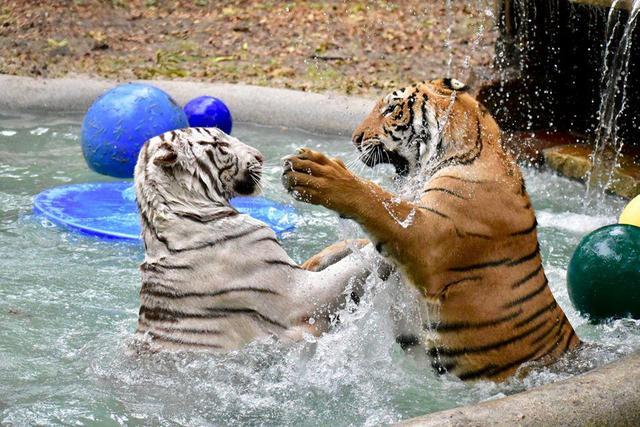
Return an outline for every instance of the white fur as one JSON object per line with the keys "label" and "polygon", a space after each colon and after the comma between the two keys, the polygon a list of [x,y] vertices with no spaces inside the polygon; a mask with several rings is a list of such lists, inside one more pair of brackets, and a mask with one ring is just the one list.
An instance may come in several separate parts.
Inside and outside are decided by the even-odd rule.
{"label": "white fur", "polygon": [[[265,335],[287,340],[299,340],[305,332],[317,334],[327,330],[330,317],[345,301],[350,287],[358,288],[370,272],[365,267],[372,264],[360,256],[350,255],[319,273],[299,269],[275,239],[275,234],[268,226],[248,216],[235,212],[227,200],[234,195],[233,182],[249,167],[256,167],[257,151],[216,129],[184,129],[163,134],[148,141],[141,151],[135,173],[136,193],[141,212],[145,250],[145,260],[141,267],[142,282],[141,305],[137,334],[148,338],[152,347],[182,349],[233,350]],[[237,176],[216,181],[218,172],[205,153],[213,149],[216,140],[226,142],[230,157],[238,160]],[[168,144],[178,156],[172,164],[156,164],[161,157],[172,151]],[[361,251],[368,258],[376,257],[375,251],[370,245]],[[201,165],[204,161],[214,174],[210,175]],[[216,185],[224,190],[222,194],[214,192]]]}

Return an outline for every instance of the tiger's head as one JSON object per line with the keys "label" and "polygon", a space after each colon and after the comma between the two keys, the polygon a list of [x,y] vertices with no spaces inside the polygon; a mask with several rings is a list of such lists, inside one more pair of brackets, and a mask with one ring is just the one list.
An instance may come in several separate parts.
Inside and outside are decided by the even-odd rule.
{"label": "tiger's head", "polygon": [[136,184],[145,181],[159,189],[161,194],[182,204],[186,200],[208,200],[214,202],[224,202],[237,195],[253,195],[259,193],[263,159],[259,151],[228,135],[216,128],[187,128],[164,133],[149,140],[142,149],[136,167]]}
{"label": "tiger's head", "polygon": [[370,167],[383,162],[392,164],[400,175],[412,174],[426,165],[433,170],[457,159],[462,162],[476,157],[483,148],[477,145],[483,131],[499,132],[497,125],[485,108],[468,93],[468,87],[456,79],[445,78],[415,84],[392,92],[377,102],[373,110],[355,130],[352,137],[353,142],[359,151],[361,160]]}

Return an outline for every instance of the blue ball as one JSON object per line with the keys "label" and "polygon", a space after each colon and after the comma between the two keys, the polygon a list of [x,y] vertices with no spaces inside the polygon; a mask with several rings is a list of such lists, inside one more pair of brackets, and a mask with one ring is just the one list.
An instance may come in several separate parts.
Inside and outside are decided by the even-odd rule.
{"label": "blue ball", "polygon": [[191,127],[215,127],[230,135],[232,128],[232,118],[229,110],[222,100],[209,96],[200,96],[188,102],[184,107],[184,111]]}
{"label": "blue ball", "polygon": [[101,96],[91,105],[84,118],[81,130],[81,144],[84,157],[90,168],[99,173],[120,178],[132,178],[139,151],[144,142],[153,137],[171,130],[188,127],[188,121],[180,106],[165,92],[151,85],[136,83],[130,83],[115,87]]}

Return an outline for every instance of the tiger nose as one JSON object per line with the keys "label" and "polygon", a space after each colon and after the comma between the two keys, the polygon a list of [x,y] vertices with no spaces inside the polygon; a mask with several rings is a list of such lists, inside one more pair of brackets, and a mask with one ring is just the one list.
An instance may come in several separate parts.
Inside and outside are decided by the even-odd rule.
{"label": "tiger nose", "polygon": [[358,149],[361,145],[364,138],[364,132],[357,133],[357,132],[353,134],[352,139],[353,143]]}

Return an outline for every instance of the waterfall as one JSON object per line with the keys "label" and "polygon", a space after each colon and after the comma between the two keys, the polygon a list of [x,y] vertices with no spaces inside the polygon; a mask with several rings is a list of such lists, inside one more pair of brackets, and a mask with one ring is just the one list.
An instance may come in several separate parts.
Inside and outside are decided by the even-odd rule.
{"label": "waterfall", "polygon": [[606,28],[607,40],[603,60],[603,68],[601,84],[601,100],[598,113],[598,123],[595,135],[593,152],[591,158],[591,168],[586,178],[586,187],[585,208],[601,202],[607,188],[611,185],[614,178],[615,170],[619,165],[620,155],[624,145],[624,140],[618,136],[619,126],[619,120],[625,111],[627,104],[627,91],[629,75],[634,71],[630,69],[632,38],[637,22],[640,11],[640,0],[633,0],[626,23],[622,20],[624,12],[620,9],[625,0],[615,0],[612,5],[608,16]]}

